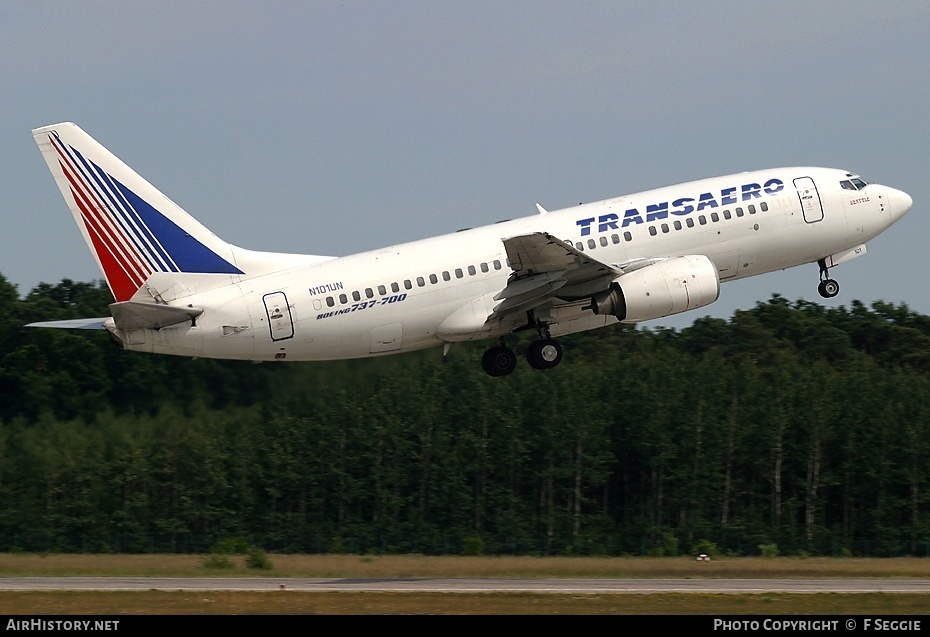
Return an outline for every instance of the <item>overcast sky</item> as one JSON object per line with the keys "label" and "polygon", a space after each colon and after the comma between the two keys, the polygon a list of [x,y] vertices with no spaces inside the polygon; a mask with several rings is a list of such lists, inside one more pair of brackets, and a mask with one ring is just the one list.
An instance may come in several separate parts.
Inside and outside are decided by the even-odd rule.
{"label": "overcast sky", "polygon": [[[868,245],[869,254],[832,270],[842,289],[830,305],[886,300],[930,315],[928,203],[930,199],[930,2],[922,1],[645,2],[439,1],[225,2],[3,2],[0,6],[0,183],[3,226],[0,236],[0,272],[24,294],[40,282],[97,280],[99,273],[30,135],[31,128],[73,120],[222,238],[256,250],[342,255],[533,213],[537,201],[550,210],[692,179],[784,165],[821,165],[846,169],[912,194],[915,207],[901,222]],[[816,264],[724,285],[717,304],[658,324],[681,327],[706,314],[727,318],[776,294],[826,304],[816,293]]]}

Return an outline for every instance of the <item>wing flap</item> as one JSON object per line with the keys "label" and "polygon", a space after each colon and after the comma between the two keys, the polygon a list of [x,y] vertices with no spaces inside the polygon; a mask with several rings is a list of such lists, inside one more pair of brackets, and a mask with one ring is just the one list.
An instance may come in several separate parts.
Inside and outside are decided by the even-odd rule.
{"label": "wing flap", "polygon": [[541,286],[535,287],[524,293],[507,297],[496,306],[489,317],[491,319],[499,317],[515,311],[525,311],[549,301],[555,291],[563,287],[567,283],[561,279],[557,281],[548,282]]}
{"label": "wing flap", "polygon": [[[492,298],[496,301],[502,300],[534,293],[538,290],[559,279],[565,274],[565,270],[556,270],[549,272],[544,272],[540,274],[521,278],[516,278],[508,282],[508,285]],[[562,286],[565,283],[563,279]]]}

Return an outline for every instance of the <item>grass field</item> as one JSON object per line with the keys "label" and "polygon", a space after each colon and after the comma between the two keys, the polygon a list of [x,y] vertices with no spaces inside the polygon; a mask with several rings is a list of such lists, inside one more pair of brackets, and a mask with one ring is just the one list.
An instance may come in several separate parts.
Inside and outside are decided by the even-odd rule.
{"label": "grass field", "polygon": [[[930,613],[930,594],[885,594],[639,594],[424,593],[241,592],[68,592],[0,592],[0,614],[169,614],[255,614],[259,615],[316,614],[652,614],[776,615],[789,614],[864,615],[905,615]],[[546,577],[655,578],[930,578],[930,558],[865,559],[827,558],[722,558],[700,563],[691,558],[436,557],[428,556],[269,555],[271,570],[247,569],[241,556],[232,556],[233,568],[207,569],[202,556],[180,555],[66,555],[0,554],[0,576],[134,576],[191,577],[195,576],[401,578],[464,577],[518,578]]]}
{"label": "grass field", "polygon": [[930,558],[799,558],[793,557],[761,558],[757,557],[717,558],[709,562],[697,561],[691,557],[659,558],[633,557],[544,557],[484,556],[474,557],[403,555],[366,556],[356,555],[267,555],[272,567],[268,570],[246,568],[244,556],[229,555],[233,568],[212,569],[204,567],[204,555],[148,554],[142,555],[84,554],[30,554],[0,553],[0,576],[67,576],[256,577],[348,577],[359,578],[462,577],[529,578],[535,577],[680,578],[708,577],[716,578],[930,578]]}

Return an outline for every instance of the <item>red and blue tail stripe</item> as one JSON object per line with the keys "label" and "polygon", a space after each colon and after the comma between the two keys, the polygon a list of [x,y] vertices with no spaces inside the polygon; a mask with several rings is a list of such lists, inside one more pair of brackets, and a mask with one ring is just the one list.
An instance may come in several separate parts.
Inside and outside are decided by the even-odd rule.
{"label": "red and blue tail stripe", "polygon": [[217,254],[129,188],[52,133],[48,137],[54,149],[87,233],[111,290],[118,301],[128,300],[153,272],[172,272],[242,274],[240,270]]}

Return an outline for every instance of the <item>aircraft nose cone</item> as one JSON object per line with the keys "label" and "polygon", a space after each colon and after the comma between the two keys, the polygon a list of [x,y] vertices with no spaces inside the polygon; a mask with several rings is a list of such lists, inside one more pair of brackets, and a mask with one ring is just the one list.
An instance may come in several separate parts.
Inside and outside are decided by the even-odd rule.
{"label": "aircraft nose cone", "polygon": [[913,201],[910,195],[903,191],[892,188],[888,188],[891,207],[891,213],[896,217],[902,216],[912,208]]}

